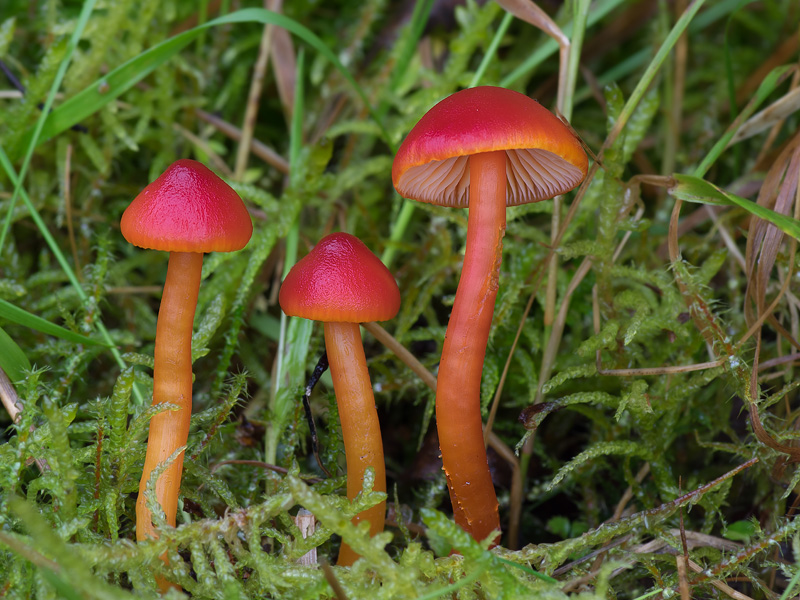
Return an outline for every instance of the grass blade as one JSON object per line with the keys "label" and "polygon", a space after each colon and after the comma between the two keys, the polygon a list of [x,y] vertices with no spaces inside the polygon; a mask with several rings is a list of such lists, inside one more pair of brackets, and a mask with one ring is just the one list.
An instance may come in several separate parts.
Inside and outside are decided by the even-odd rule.
{"label": "grass blade", "polygon": [[24,379],[26,371],[31,370],[31,365],[26,355],[11,337],[0,327],[0,367],[8,376],[11,382],[17,382]]}
{"label": "grass blade", "polygon": [[[287,29],[316,50],[334,65],[353,88],[375,120],[385,140],[390,138],[369,102],[362,88],[332,50],[313,32],[296,21],[284,15],[260,8],[248,8],[223,16],[177,35],[154,46],[118,67],[59,106],[48,115],[41,130],[37,143],[43,142],[68,129],[99,110],[124,93],[196,39],[209,28],[228,24],[251,23],[271,24]],[[33,140],[33,131],[26,135]]]}
{"label": "grass blade", "polygon": [[[85,305],[90,301],[86,293],[49,230],[24,189],[20,186],[20,196],[28,209],[34,222],[41,233],[45,241],[72,285],[81,300]],[[97,320],[94,324],[105,343],[109,346],[116,363],[123,369],[127,366],[120,353],[114,344],[106,327],[101,321]],[[0,149],[0,164],[15,186],[19,180],[13,166],[1,146]],[[138,385],[134,384],[134,395],[139,403],[143,403],[144,399]]]}
{"label": "grass blade", "polygon": [[0,299],[0,317],[21,325],[52,336],[79,344],[100,345],[108,346],[109,344],[83,335],[54,324],[6,301]]}
{"label": "grass blade", "polygon": [[796,239],[800,240],[800,221],[773,211],[754,202],[725,191],[710,183],[698,177],[688,175],[674,174],[675,185],[670,188],[670,194],[682,200],[697,203],[736,206],[744,209],[753,215],[769,222]]}

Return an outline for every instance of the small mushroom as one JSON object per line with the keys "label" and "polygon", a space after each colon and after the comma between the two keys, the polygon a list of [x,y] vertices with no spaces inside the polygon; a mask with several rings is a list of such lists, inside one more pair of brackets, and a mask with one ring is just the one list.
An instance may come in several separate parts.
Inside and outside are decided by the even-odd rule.
{"label": "small mushroom", "polygon": [[[400,294],[396,282],[386,267],[358,238],[346,233],[334,233],[322,239],[313,250],[293,267],[282,284],[279,296],[280,304],[285,314],[323,322],[326,350],[334,385],[342,430],[347,468],[347,497],[353,499],[360,492],[367,467],[372,467],[375,475],[373,490],[386,492],[385,464],[379,422],[358,323],[387,320],[395,317],[400,305]],[[371,536],[383,530],[385,517],[385,501],[357,515],[352,522],[369,521]],[[338,565],[349,566],[359,557],[350,547],[343,543],[338,560]]]}
{"label": "small mushroom", "polygon": [[[184,159],[175,162],[133,200],[121,218],[121,231],[127,241],[139,247],[170,252],[169,263],[156,329],[153,404],[169,403],[178,406],[179,410],[162,412],[151,418],[146,457],[136,506],[137,540],[158,537],[145,501],[145,489],[153,470],[187,442],[192,405],[192,371],[191,348],[193,323],[198,296],[204,252],[224,252],[242,249],[252,236],[252,221],[245,206],[237,193],[205,166],[195,161]],[[180,454],[157,479],[155,494],[169,525],[175,526],[184,454]],[[165,592],[171,585],[158,579],[160,589]]]}
{"label": "small mushroom", "polygon": [[463,90],[447,97],[428,111],[406,137],[393,162],[392,176],[395,189],[406,198],[452,207],[469,208],[466,246],[462,273],[447,329],[439,369],[436,402],[436,415],[441,451],[456,522],[476,539],[483,540],[500,529],[496,494],[492,484],[483,440],[480,407],[480,381],[498,286],[507,206],[548,199],[575,188],[587,174],[588,161],[577,138],[552,114],[531,98],[510,90],[488,86]]}

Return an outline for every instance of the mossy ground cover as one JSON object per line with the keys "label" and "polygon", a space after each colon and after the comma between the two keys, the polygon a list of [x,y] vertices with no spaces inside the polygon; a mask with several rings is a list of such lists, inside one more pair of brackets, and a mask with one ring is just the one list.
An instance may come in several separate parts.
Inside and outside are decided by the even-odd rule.
{"label": "mossy ground cover", "polygon": [[[236,2],[6,0],[0,4],[0,337],[0,398],[0,596],[14,598],[115,598],[156,596],[155,574],[162,574],[196,598],[790,598],[799,592],[797,385],[793,379],[800,348],[796,239],[800,238],[799,5],[791,0],[541,2],[572,46],[572,51],[523,20],[529,3],[398,1],[266,3]],[[391,188],[391,158],[408,130],[438,99],[478,83],[520,90],[565,115],[594,158],[585,184],[562,199],[509,209],[498,300],[482,380],[482,405],[492,428],[488,447],[503,528],[502,545],[490,551],[455,527],[437,452],[432,390],[466,237],[466,212],[404,202]],[[205,162],[237,190],[253,216],[254,238],[240,253],[206,255],[193,341],[194,407],[176,529],[163,529],[159,540],[135,545],[134,514],[149,422],[156,320],[167,255],[132,247],[120,236],[119,218],[133,197],[178,157]],[[342,442],[331,381],[326,374],[310,397],[325,474],[315,458],[300,396],[323,348],[321,326],[282,316],[276,298],[282,276],[320,238],[335,230],[356,234],[388,265],[402,289],[401,313],[383,326],[391,336],[385,344],[368,332],[364,339],[383,431],[389,481],[387,531],[372,539],[349,523],[353,514],[382,500],[368,484],[354,504],[345,500]],[[333,567],[342,538],[365,558],[353,568]],[[312,513],[313,529],[300,532],[299,509]]]}

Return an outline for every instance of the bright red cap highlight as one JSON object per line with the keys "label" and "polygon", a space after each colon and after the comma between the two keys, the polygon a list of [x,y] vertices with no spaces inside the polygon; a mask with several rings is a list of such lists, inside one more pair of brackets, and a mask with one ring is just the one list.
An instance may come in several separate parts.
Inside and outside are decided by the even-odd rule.
{"label": "bright red cap highlight", "polygon": [[302,259],[296,263],[283,282],[280,290],[279,301],[282,309],[287,315],[325,322],[352,322],[357,323],[388,320],[396,315],[400,306],[400,291],[392,275],[380,260],[355,236],[345,233],[335,233],[325,237]]}
{"label": "bright red cap highlight", "polygon": [[469,203],[469,155],[500,150],[506,150],[507,205],[516,205],[550,198],[574,188],[584,179],[588,168],[588,160],[579,142],[569,129],[554,115],[528,96],[504,88],[485,86],[460,91],[439,102],[422,117],[405,139],[393,162],[392,177],[395,188],[402,196],[425,202],[465,208]]}
{"label": "bright red cap highlight", "polygon": [[241,250],[251,238],[253,228],[251,219],[243,202],[236,192],[209,169],[199,162],[187,159],[182,159],[175,162],[160,176],[146,187],[131,203],[123,214],[121,221],[121,232],[129,243],[145,248],[173,252],[221,252]]}

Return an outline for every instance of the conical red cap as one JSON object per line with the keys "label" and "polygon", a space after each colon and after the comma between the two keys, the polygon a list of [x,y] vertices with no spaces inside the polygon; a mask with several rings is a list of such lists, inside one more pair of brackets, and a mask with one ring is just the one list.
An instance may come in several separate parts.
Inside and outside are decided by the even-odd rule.
{"label": "conical red cap", "polygon": [[236,192],[203,164],[189,159],[182,159],[175,162],[159,177],[145,188],[132,202],[124,212],[121,221],[121,231],[127,241],[139,247],[172,252],[190,252],[235,251],[243,248],[251,237],[253,228],[251,219],[243,202]]}
{"label": "conical red cap", "polygon": [[399,288],[390,272],[376,256],[355,236],[345,233],[334,233],[323,238],[312,251],[295,265],[284,280],[280,290],[279,301],[282,309],[287,315],[325,322],[353,322],[357,323],[388,320],[394,317],[399,310],[400,302]]}

